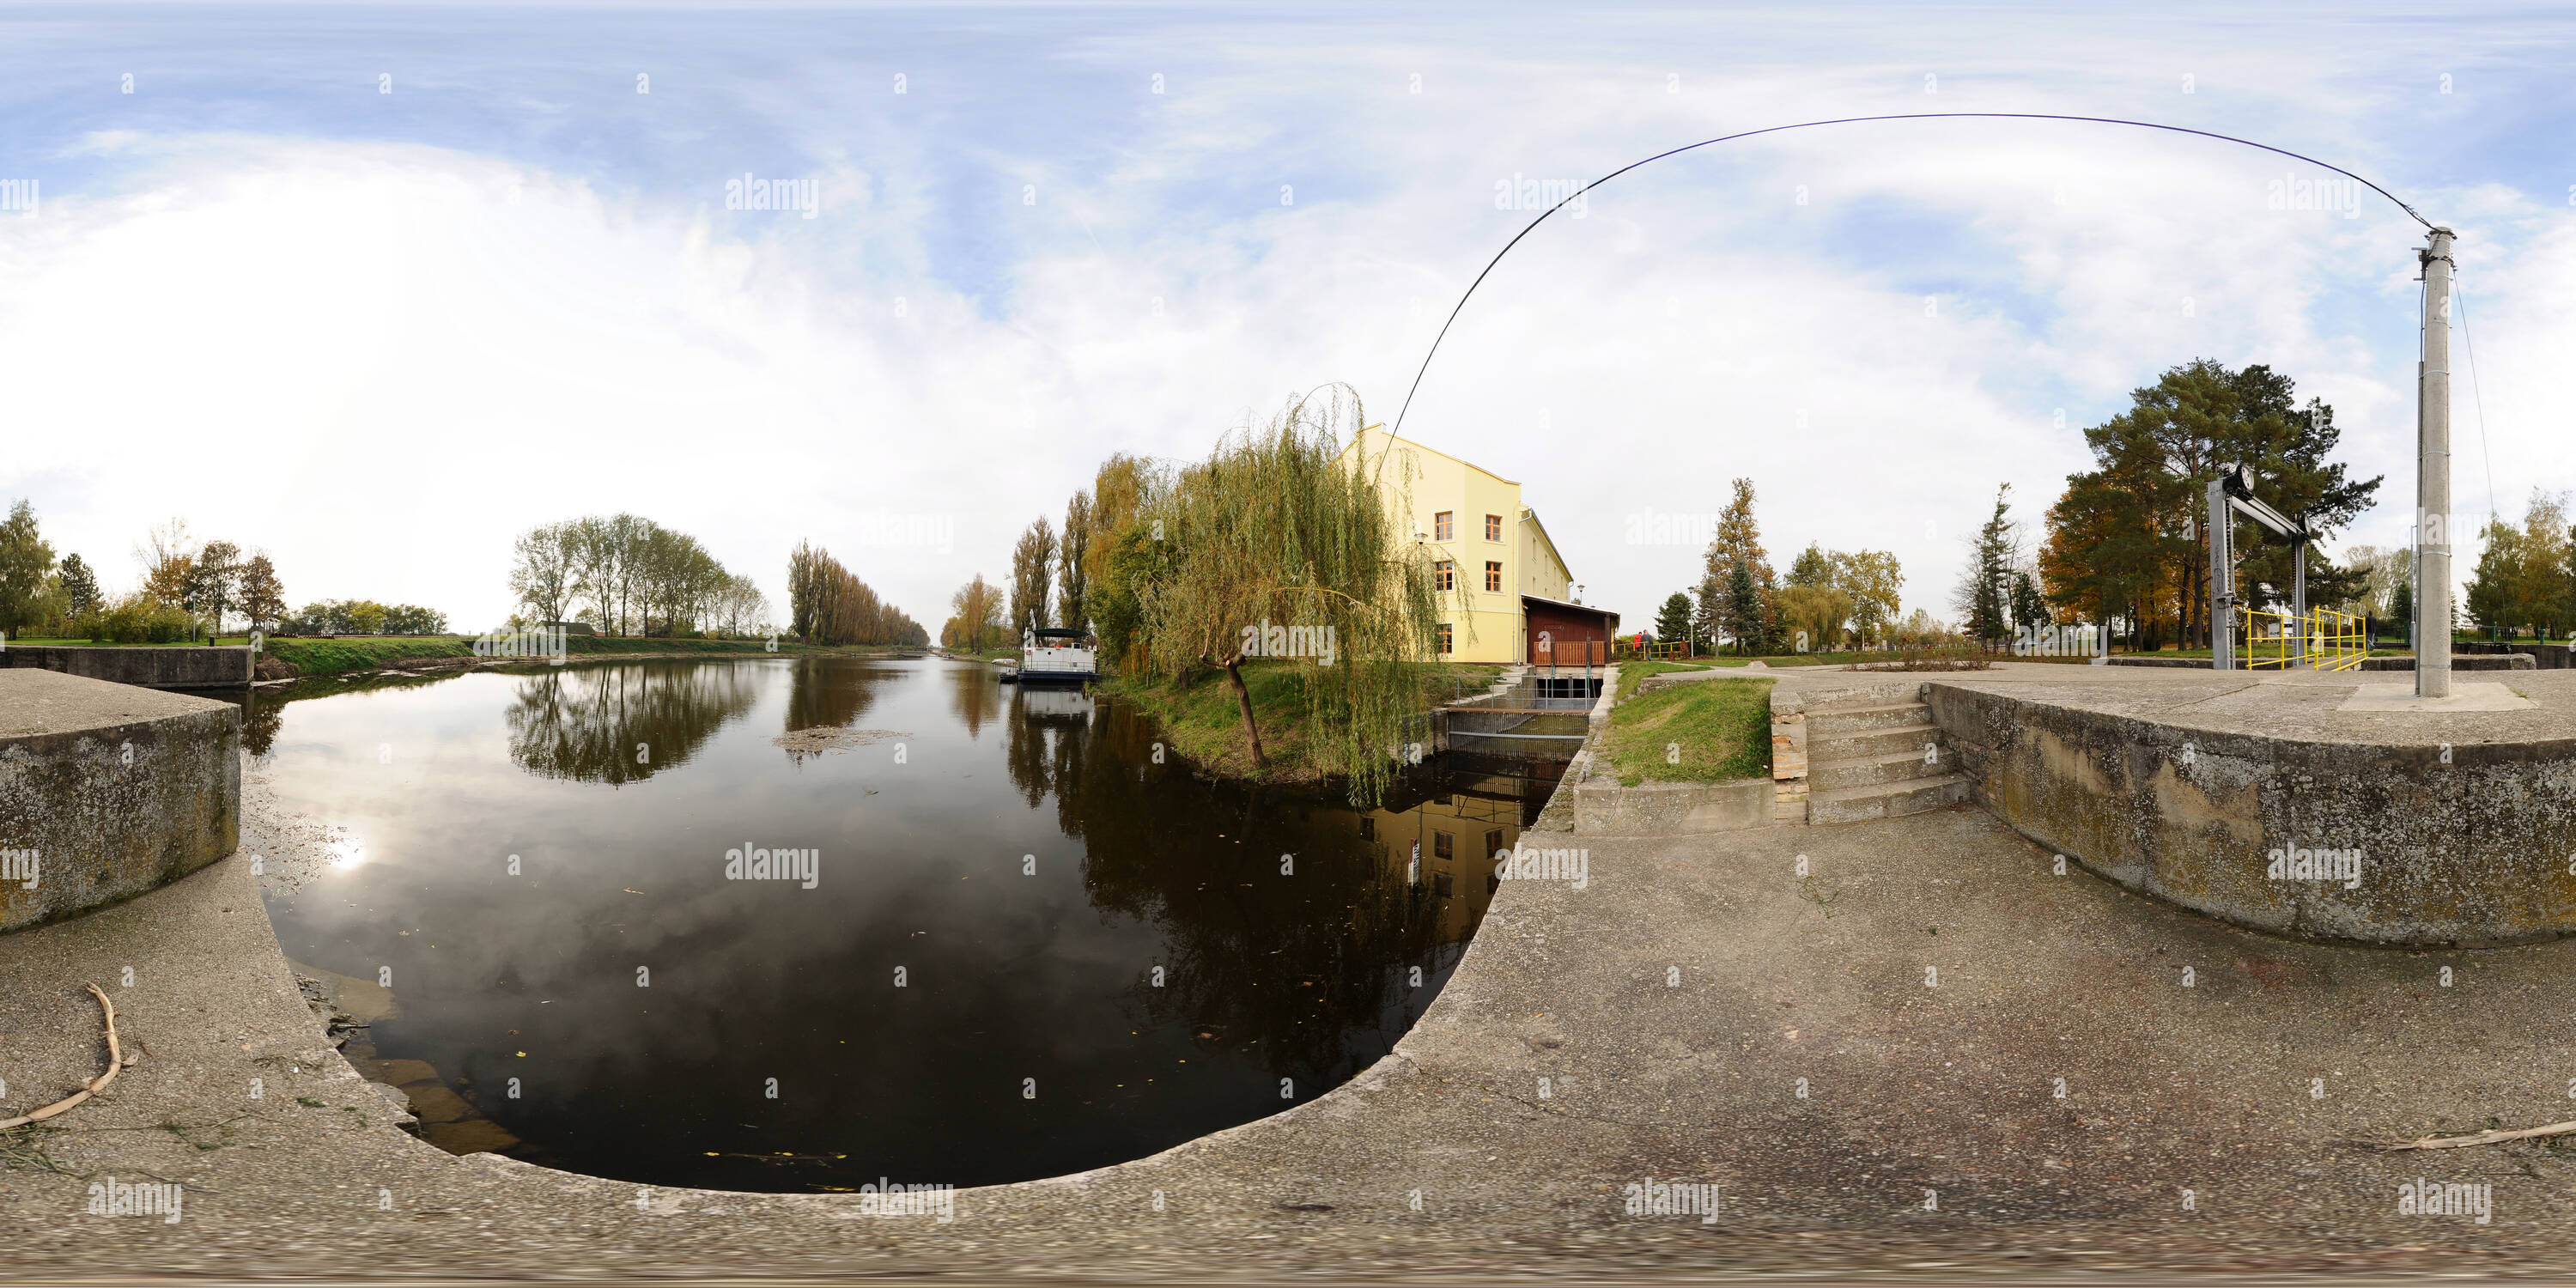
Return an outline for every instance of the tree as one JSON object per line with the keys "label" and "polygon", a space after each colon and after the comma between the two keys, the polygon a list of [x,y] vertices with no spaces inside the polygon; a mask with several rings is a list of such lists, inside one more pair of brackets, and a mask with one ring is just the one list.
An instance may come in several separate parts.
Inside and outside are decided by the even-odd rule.
{"label": "tree", "polygon": [[[2084,432],[2097,468],[2070,476],[2066,493],[2051,510],[2038,568],[2046,595],[2060,607],[2126,615],[2141,644],[2152,646],[2152,618],[2169,620],[2174,638],[2189,642],[2209,638],[2205,489],[2221,472],[2242,463],[2253,472],[2262,499],[2285,514],[2304,514],[2320,535],[2339,530],[2369,506],[2382,480],[2348,481],[2343,465],[2327,460],[2340,439],[2331,408],[2314,397],[2299,405],[2290,379],[2260,365],[2235,371],[2211,360],[2199,360],[2164,371],[2155,385],[2134,390],[2130,409]],[[2290,585],[2288,544],[2269,540],[2248,525],[2236,581],[2241,585]]]}
{"label": "tree", "polygon": [[38,614],[54,564],[54,550],[42,540],[31,504],[23,498],[14,503],[5,522],[0,524],[0,632],[12,636],[22,635]]}
{"label": "tree", "polygon": [[1793,583],[1782,588],[1779,597],[1783,626],[1792,633],[1789,642],[1793,648],[1802,643],[1807,651],[1830,652],[1841,645],[1853,606],[1852,598],[1846,591],[1829,583]]}
{"label": "tree", "polygon": [[[1325,648],[1300,664],[1309,752],[1347,780],[1352,801],[1365,806],[1380,800],[1422,693],[1413,665],[1435,656],[1442,605],[1429,554],[1399,523],[1404,478],[1385,479],[1386,463],[1407,459],[1391,451],[1354,467],[1342,461],[1340,433],[1367,425],[1359,400],[1345,385],[1290,400],[1266,426],[1229,435],[1208,459],[1182,471],[1152,512],[1164,538],[1141,550],[1133,569],[1141,615],[1137,644],[1146,661],[1177,675],[1199,666],[1221,669],[1231,682],[1256,767],[1266,763],[1242,662],[1274,638],[1319,640]],[[1454,596],[1462,606],[1472,604],[1472,591]]]}
{"label": "tree", "polygon": [[1900,561],[1890,552],[1864,550],[1843,557],[1838,584],[1852,598],[1851,616],[1856,633],[1864,640],[1883,643],[1898,618],[1903,579]]}
{"label": "tree", "polygon": [[59,578],[70,615],[75,618],[85,617],[101,607],[103,596],[94,573],[79,554],[72,554],[64,559],[60,567]]}
{"label": "tree", "polygon": [[1047,517],[1041,516],[1025,529],[1014,548],[1008,622],[1015,633],[1021,629],[1046,625],[1049,620],[1050,593],[1057,550],[1053,528]]}
{"label": "tree", "polygon": [[212,645],[215,635],[221,632],[224,613],[238,600],[238,587],[242,574],[240,549],[231,542],[218,540],[206,543],[189,567],[183,582],[182,607],[206,615],[212,623],[208,641]]}
{"label": "tree", "polygon": [[185,520],[176,517],[148,531],[145,540],[134,552],[146,571],[141,594],[149,602],[175,607],[184,606],[187,598],[188,583],[196,556],[196,547],[188,535]]}
{"label": "tree", "polygon": [[577,522],[566,521],[536,526],[521,534],[515,541],[509,585],[515,601],[540,623],[564,622],[578,588],[582,554],[582,530]]}
{"label": "tree", "polygon": [[2011,628],[2011,580],[2018,553],[2015,525],[2009,517],[2009,482],[1999,488],[1994,510],[1970,542],[1970,559],[1953,594],[1952,610],[1961,616],[1964,632],[1973,640],[1994,641],[2005,639]]}
{"label": "tree", "polygon": [[1692,638],[1693,607],[1690,596],[1681,592],[1674,592],[1661,606],[1654,627],[1655,638],[1660,642],[1678,642]]}
{"label": "tree", "polygon": [[1761,654],[1769,651],[1770,641],[1767,629],[1767,616],[1750,564],[1738,559],[1730,565],[1725,589],[1721,597],[1721,624],[1725,634],[1735,642],[1739,654]]}
{"label": "tree", "polygon": [[[1732,480],[1732,499],[1721,514],[1706,554],[1703,599],[1712,588],[1719,592],[1716,631],[1743,643],[1750,640],[1757,652],[1776,636],[1777,611],[1775,578],[1761,544],[1758,523],[1754,515],[1755,489],[1749,477]],[[1752,587],[1749,595],[1739,600],[1734,584],[1733,566],[1741,564]]]}
{"label": "tree", "polygon": [[2054,620],[2046,601],[2039,591],[2028,569],[2016,569],[2012,575],[2009,607],[2014,626],[2023,629],[2039,629],[2054,625]]}
{"label": "tree", "polygon": [[2471,621],[2493,638],[2502,638],[2511,625],[2518,598],[2519,582],[2523,580],[2523,548],[2522,533],[2499,517],[2491,518],[2480,534],[2485,544],[2474,575],[2465,588],[2464,607]]}
{"label": "tree", "polygon": [[282,587],[275,572],[271,558],[265,551],[257,551],[242,566],[238,589],[239,606],[254,631],[274,627],[288,611]]}
{"label": "tree", "polygon": [[1785,578],[1786,586],[1825,587],[1836,585],[1836,557],[1823,550],[1818,543],[1811,541],[1810,545],[1797,556]]}
{"label": "tree", "polygon": [[1696,588],[1691,621],[1692,635],[1695,645],[1713,652],[1725,634],[1725,611],[1726,585],[1715,567],[1705,567]]}
{"label": "tree", "polygon": [[999,647],[1006,638],[1004,621],[1005,605],[1004,593],[978,573],[952,596],[953,616],[943,631],[942,646],[973,651]]}
{"label": "tree", "polygon": [[1059,541],[1057,611],[1057,625],[1070,629],[1087,630],[1090,624],[1087,605],[1089,550],[1092,540],[1092,504],[1089,492],[1077,490],[1069,500]]}
{"label": "tree", "polygon": [[[927,632],[914,620],[883,600],[867,585],[820,548],[801,541],[790,556],[788,575],[792,633],[805,642],[829,645],[870,644],[924,645],[928,642]],[[760,594],[746,579],[736,592],[746,615],[755,618],[765,611]]]}

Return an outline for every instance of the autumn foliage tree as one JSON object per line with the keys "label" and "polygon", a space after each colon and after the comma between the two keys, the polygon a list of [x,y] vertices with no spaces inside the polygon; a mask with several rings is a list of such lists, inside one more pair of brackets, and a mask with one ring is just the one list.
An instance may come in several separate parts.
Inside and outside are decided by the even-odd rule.
{"label": "autumn foliage tree", "polygon": [[886,601],[823,549],[801,541],[790,554],[788,572],[791,631],[805,643],[825,645],[883,644],[918,646],[928,644],[927,632],[915,621]]}

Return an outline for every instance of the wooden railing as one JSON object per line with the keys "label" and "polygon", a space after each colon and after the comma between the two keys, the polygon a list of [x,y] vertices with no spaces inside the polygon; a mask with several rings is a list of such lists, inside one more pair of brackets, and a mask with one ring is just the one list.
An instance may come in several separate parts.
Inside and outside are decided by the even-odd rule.
{"label": "wooden railing", "polygon": [[1545,638],[1532,638],[1529,644],[1529,664],[1540,666],[1575,667],[1604,665],[1608,662],[1609,642],[1604,640],[1552,640]]}

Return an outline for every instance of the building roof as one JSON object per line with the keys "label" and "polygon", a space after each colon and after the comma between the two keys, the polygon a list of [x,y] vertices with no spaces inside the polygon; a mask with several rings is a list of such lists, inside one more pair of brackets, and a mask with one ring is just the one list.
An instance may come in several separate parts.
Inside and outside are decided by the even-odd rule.
{"label": "building roof", "polygon": [[1498,482],[1513,486],[1519,485],[1516,480],[1508,479],[1465,459],[1429,446],[1418,439],[1399,439],[1387,433],[1382,425],[1371,425],[1358,432],[1344,449],[1344,454],[1360,453],[1366,456],[1379,456],[1397,445],[1441,458],[1486,475]]}
{"label": "building roof", "polygon": [[1520,596],[1525,608],[1535,605],[1566,613],[1590,615],[1605,619],[1608,625],[1614,630],[1620,617],[1618,613],[1605,609],[1537,596],[1524,593]]}

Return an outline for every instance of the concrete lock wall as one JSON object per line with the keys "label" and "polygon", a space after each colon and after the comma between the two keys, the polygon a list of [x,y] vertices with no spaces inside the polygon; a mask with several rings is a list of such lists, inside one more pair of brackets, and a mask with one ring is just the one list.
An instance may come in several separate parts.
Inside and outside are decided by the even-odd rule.
{"label": "concrete lock wall", "polygon": [[146,688],[177,689],[243,687],[252,683],[255,657],[248,646],[89,647],[83,646],[9,646],[0,653],[0,664],[13,668],[35,668]]}
{"label": "concrete lock wall", "polygon": [[1571,790],[1575,811],[1574,830],[1585,833],[1628,835],[1690,835],[1768,827],[1773,823],[1773,780],[1758,778],[1718,784],[1649,783],[1627,788],[1612,780],[1582,783]]}
{"label": "concrete lock wall", "polygon": [[[1956,746],[1979,802],[2024,836],[2124,885],[2240,925],[2309,938],[2388,944],[2495,944],[2558,937],[2576,930],[2576,739],[2438,747],[2290,740],[2167,725],[1935,682],[1928,702]],[[2294,850],[2358,855],[2358,882],[2273,875],[2272,854],[2295,860]]]}
{"label": "concrete lock wall", "polygon": [[55,920],[152,890],[232,853],[238,842],[240,787],[240,710],[229,704],[29,669],[0,670],[0,933]]}

